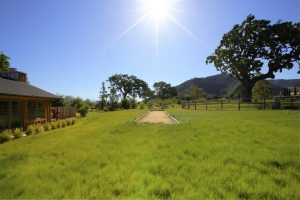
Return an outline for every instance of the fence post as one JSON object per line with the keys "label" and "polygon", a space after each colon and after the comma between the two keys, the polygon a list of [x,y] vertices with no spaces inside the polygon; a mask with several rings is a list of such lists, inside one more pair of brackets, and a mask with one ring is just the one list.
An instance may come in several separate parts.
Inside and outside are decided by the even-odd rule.
{"label": "fence post", "polygon": [[221,98],[221,110],[223,110],[223,100]]}
{"label": "fence post", "polygon": [[195,110],[197,110],[197,103],[198,102],[194,101],[195,105]]}
{"label": "fence post", "polygon": [[206,104],[206,110],[208,110],[207,98],[205,102]]}
{"label": "fence post", "polygon": [[188,99],[188,109],[190,109],[190,101]]}
{"label": "fence post", "polygon": [[265,111],[266,108],[266,103],[265,98],[264,96],[263,103],[263,107]]}
{"label": "fence post", "polygon": [[290,103],[291,101],[291,107],[293,107],[293,98],[291,97]]}

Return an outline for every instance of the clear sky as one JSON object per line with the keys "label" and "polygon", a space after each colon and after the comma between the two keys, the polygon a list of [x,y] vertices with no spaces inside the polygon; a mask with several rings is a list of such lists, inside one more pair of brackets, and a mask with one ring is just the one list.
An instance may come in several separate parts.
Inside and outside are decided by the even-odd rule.
{"label": "clear sky", "polygon": [[[139,9],[145,5],[135,0],[0,0],[0,17],[1,21],[0,38],[0,50],[11,58],[11,65],[21,71],[28,73],[29,81],[34,85],[56,94],[78,96],[94,100],[98,99],[101,82],[106,80],[110,75],[117,73],[125,73],[135,75],[144,80],[151,86],[158,81],[164,81],[176,85],[195,77],[204,77],[218,73],[213,66],[205,64],[206,57],[212,53],[219,43],[224,33],[228,32],[234,25],[242,22],[249,14],[253,14],[259,19],[268,19],[274,22],[278,20],[300,22],[300,0],[176,0],[172,5],[174,9],[167,11],[176,21],[168,17],[160,22],[158,38],[156,24],[151,17],[147,17],[133,28],[126,34],[121,35],[145,14],[145,10]],[[277,74],[276,78],[299,78],[297,66],[292,70]]]}

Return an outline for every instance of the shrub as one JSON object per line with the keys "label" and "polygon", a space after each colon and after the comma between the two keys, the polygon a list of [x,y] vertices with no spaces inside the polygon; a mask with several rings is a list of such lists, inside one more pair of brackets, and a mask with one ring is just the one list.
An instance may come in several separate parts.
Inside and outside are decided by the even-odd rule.
{"label": "shrub", "polygon": [[72,124],[73,126],[76,122],[76,119],[73,118],[72,120]]}
{"label": "shrub", "polygon": [[271,87],[269,82],[265,80],[260,81],[256,82],[252,90],[252,98],[262,99],[270,97],[271,93]]}
{"label": "shrub", "polygon": [[55,130],[56,128],[56,124],[57,123],[53,122],[51,124],[51,130]]}
{"label": "shrub", "polygon": [[72,123],[71,119],[67,119],[66,122],[67,126],[73,125],[72,124]]}
{"label": "shrub", "polygon": [[136,109],[138,105],[135,99],[131,99],[130,101],[131,107],[131,109]]}
{"label": "shrub", "polygon": [[66,120],[62,120],[61,123],[62,128],[64,128],[68,125],[67,124]]}
{"label": "shrub", "polygon": [[108,104],[109,111],[115,111],[119,109],[120,107],[119,103],[117,102],[112,102]]}
{"label": "shrub", "polygon": [[51,130],[51,126],[50,123],[47,123],[43,125],[44,132],[45,131],[50,131]]}
{"label": "shrub", "polygon": [[43,127],[40,125],[35,125],[34,128],[35,134],[38,134],[43,131]]}
{"label": "shrub", "polygon": [[35,134],[35,130],[33,126],[31,125],[27,127],[26,131],[26,135],[34,135]]}
{"label": "shrub", "polygon": [[84,107],[80,107],[78,110],[78,111],[80,115],[80,117],[86,117],[88,112],[88,107],[86,106],[82,106]]}
{"label": "shrub", "polygon": [[144,109],[145,105],[142,101],[139,105],[139,107],[142,111]]}
{"label": "shrub", "polygon": [[5,130],[1,133],[0,134],[0,143],[3,143],[12,139],[13,138],[13,134],[11,130]]}
{"label": "shrub", "polygon": [[121,108],[126,109],[130,109],[131,108],[131,104],[129,100],[125,99],[124,98],[121,102]]}
{"label": "shrub", "polygon": [[61,120],[58,120],[56,123],[56,128],[61,128],[62,124],[61,125]]}
{"label": "shrub", "polygon": [[153,107],[153,102],[148,102],[147,107],[148,105],[148,109],[152,109]]}
{"label": "shrub", "polygon": [[16,128],[13,133],[14,138],[16,139],[22,137],[23,137],[24,133],[22,129],[18,128]]}

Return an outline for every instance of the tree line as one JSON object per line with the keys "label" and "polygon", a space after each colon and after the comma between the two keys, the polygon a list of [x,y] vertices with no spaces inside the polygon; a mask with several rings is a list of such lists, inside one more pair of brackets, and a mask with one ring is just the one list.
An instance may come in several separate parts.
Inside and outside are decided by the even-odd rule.
{"label": "tree line", "polygon": [[[167,99],[172,98],[177,96],[177,92],[176,88],[167,83],[163,81],[157,82],[153,85],[154,90],[151,90],[146,82],[139,78],[133,75],[123,74],[116,74],[111,76],[110,76],[106,82],[102,82],[99,99],[98,106],[99,110],[108,110],[112,111],[120,108],[125,109],[129,109],[136,108],[137,104],[137,99],[142,99],[145,101],[152,99]],[[108,83],[108,87],[106,87],[105,83]]]}

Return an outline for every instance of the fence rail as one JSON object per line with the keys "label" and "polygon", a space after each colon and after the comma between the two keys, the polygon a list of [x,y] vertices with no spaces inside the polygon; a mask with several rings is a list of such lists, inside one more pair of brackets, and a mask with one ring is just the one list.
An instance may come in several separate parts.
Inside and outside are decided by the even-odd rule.
{"label": "fence rail", "polygon": [[248,99],[244,98],[228,99],[209,99],[197,100],[183,101],[182,104],[182,108],[184,109],[197,110],[235,110],[258,109],[264,109],[262,110],[271,109],[300,109],[300,96],[295,96],[291,97],[278,97],[259,99]]}

